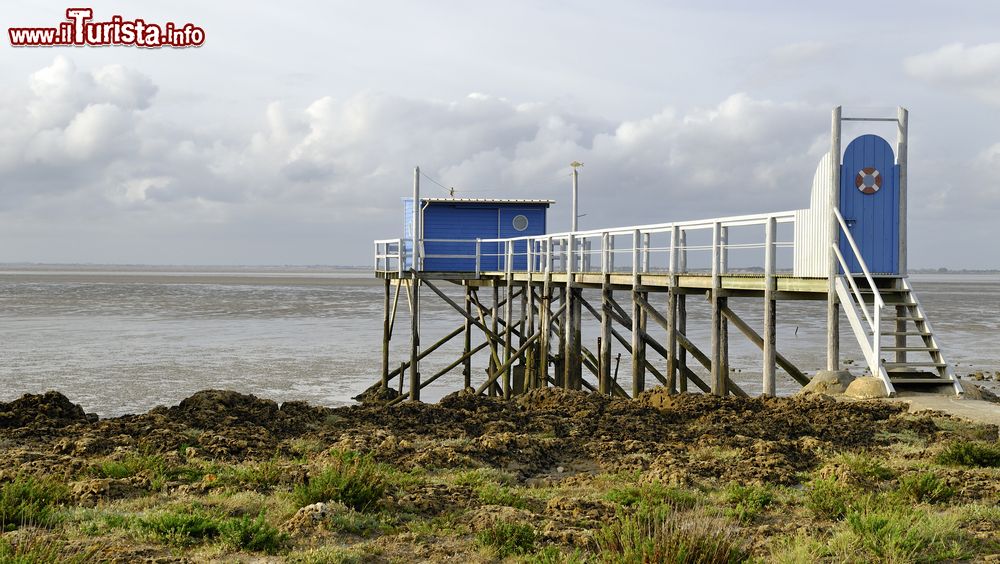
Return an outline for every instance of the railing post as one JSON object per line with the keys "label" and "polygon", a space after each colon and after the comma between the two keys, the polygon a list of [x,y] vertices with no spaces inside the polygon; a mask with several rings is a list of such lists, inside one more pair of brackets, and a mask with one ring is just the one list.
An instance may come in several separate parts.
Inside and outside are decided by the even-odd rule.
{"label": "railing post", "polygon": [[639,285],[640,259],[641,236],[640,231],[637,229],[633,231],[632,243],[632,266],[633,286],[636,287]]}
{"label": "railing post", "polygon": [[679,234],[679,228],[675,225],[671,227],[671,234],[669,256],[669,273],[675,276],[678,272],[678,256]]}
{"label": "railing post", "polygon": [[534,261],[533,263],[534,255],[534,244],[535,240],[532,238],[528,238],[530,239],[526,239],[526,270],[529,274],[534,272]]}
{"label": "railing post", "polygon": [[[833,214],[839,204],[841,157],[841,107],[838,106],[832,110],[831,121],[830,174],[828,196],[828,205],[831,211],[827,219],[829,223],[828,232],[829,244],[838,246],[840,226]],[[837,299],[835,284],[838,267],[835,255],[832,248],[828,250],[828,301],[827,324],[827,370],[835,371],[839,369],[839,306]],[[849,277],[850,273],[844,272]]]}
{"label": "railing post", "polygon": [[650,273],[650,246],[651,234],[647,232],[642,234],[643,242],[642,265],[642,273]]}
{"label": "railing post", "polygon": [[679,240],[678,274],[682,274],[687,272],[687,243],[686,231],[681,227],[679,235]]}
{"label": "railing post", "polygon": [[403,238],[399,238],[397,242],[397,268],[399,277],[401,278],[404,270],[404,249],[405,247]]}
{"label": "railing post", "polygon": [[609,265],[609,254],[608,249],[609,235],[607,232],[603,232],[601,236],[601,272],[603,275],[607,275],[609,271],[608,269]]}
{"label": "railing post", "polygon": [[545,272],[548,273],[553,270],[553,259],[552,250],[553,240],[551,236],[549,236],[546,241],[546,245]]}
{"label": "railing post", "polygon": [[570,275],[574,272],[575,268],[574,262],[575,238],[574,234],[570,233],[567,238],[565,270],[567,277],[567,281],[569,281]]}
{"label": "railing post", "polygon": [[476,237],[475,250],[475,270],[476,276],[478,279],[481,275],[481,239]]}
{"label": "railing post", "polygon": [[505,249],[506,253],[505,262],[505,272],[509,278],[513,270],[513,255],[514,257],[513,248],[513,241],[507,240],[505,243]]}
{"label": "railing post", "polygon": [[720,247],[719,264],[719,270],[720,274],[726,274],[728,271],[728,257],[729,259],[728,240],[729,228],[723,225],[720,230],[720,236],[719,243]]}

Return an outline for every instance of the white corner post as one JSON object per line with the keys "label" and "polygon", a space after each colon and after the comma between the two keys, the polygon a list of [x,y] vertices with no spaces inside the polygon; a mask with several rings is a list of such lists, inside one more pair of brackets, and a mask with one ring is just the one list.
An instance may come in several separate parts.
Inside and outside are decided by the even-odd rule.
{"label": "white corner post", "polygon": [[419,167],[414,167],[413,192],[413,207],[412,212],[413,216],[412,220],[413,230],[413,244],[412,269],[416,271],[420,271],[420,258],[421,220],[420,185],[420,171]]}
{"label": "white corner post", "polygon": [[907,172],[908,150],[908,110],[900,106],[897,110],[897,145],[896,149],[897,161],[900,169],[898,189],[899,199],[899,274],[904,277],[908,275],[907,245]]}
{"label": "white corner post", "polygon": [[839,226],[833,211],[839,207],[839,196],[841,161],[841,127],[842,109],[840,105],[833,109],[831,119],[831,128],[829,205],[828,223],[829,243],[827,250],[828,258],[828,304],[827,327],[827,369],[832,371],[839,370],[839,306],[837,299],[835,282],[838,272],[838,264],[834,248],[839,242]]}
{"label": "white corner post", "polygon": [[571,226],[571,231],[576,232],[578,228],[578,172],[577,167],[573,167],[572,174],[572,196],[571,205],[572,209]]}
{"label": "white corner post", "polygon": [[419,242],[421,231],[420,220],[421,216],[419,186],[419,167],[415,167],[414,174],[413,219],[413,258],[411,269],[410,297],[412,306],[411,325],[410,392],[409,401],[420,401],[420,387],[419,358],[420,352],[419,319],[420,315],[419,306],[419,279],[416,274],[420,269],[420,246]]}

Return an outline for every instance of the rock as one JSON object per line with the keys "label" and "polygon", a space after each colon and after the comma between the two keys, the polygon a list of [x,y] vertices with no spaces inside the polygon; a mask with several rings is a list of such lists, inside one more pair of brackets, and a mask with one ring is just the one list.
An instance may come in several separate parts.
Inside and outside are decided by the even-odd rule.
{"label": "rock", "polygon": [[73,403],[60,392],[50,391],[43,394],[26,394],[10,403],[0,403],[0,428],[14,428],[34,426],[54,427],[58,428],[79,423],[93,423],[97,421],[96,415],[85,413],[81,406]]}
{"label": "rock", "polygon": [[884,384],[880,379],[873,377],[864,377],[856,379],[849,385],[844,393],[845,396],[854,399],[876,399],[889,397]]}
{"label": "rock", "polygon": [[301,508],[287,521],[281,526],[281,530],[292,533],[308,531],[317,528],[325,521],[336,514],[345,513],[349,513],[351,510],[343,504],[339,502],[318,502]]}
{"label": "rock", "polygon": [[381,382],[377,382],[371,386],[360,394],[351,398],[363,404],[384,404],[389,402],[400,396],[399,392],[390,387],[382,388]]}
{"label": "rock", "polygon": [[807,385],[802,388],[798,393],[803,395],[808,394],[822,394],[837,395],[844,394],[848,388],[855,379],[850,372],[845,370],[837,371],[822,370],[817,372]]}

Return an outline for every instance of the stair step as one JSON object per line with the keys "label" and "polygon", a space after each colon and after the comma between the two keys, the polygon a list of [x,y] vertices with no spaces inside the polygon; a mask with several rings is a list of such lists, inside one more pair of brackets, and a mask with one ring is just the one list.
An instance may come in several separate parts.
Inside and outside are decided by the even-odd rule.
{"label": "stair step", "polygon": [[941,362],[885,362],[884,365],[887,369],[891,368],[910,367],[946,367],[948,364]]}
{"label": "stair step", "polygon": [[894,384],[916,384],[939,385],[952,385],[952,381],[941,378],[892,378],[890,375],[890,382]]}
{"label": "stair step", "polygon": [[896,352],[900,351],[905,352],[940,352],[939,348],[933,347],[913,347],[905,346],[901,347],[889,346],[883,346],[879,348],[883,351]]}

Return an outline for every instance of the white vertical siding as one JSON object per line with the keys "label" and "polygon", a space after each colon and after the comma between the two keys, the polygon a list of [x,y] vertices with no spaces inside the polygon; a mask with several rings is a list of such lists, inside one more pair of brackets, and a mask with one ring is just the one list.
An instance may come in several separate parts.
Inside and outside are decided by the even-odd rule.
{"label": "white vertical siding", "polygon": [[828,277],[828,249],[829,244],[828,223],[832,212],[829,208],[830,172],[830,156],[828,152],[820,161],[814,175],[809,209],[796,211],[793,274],[797,277]]}

